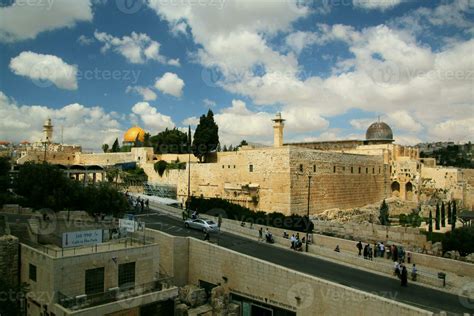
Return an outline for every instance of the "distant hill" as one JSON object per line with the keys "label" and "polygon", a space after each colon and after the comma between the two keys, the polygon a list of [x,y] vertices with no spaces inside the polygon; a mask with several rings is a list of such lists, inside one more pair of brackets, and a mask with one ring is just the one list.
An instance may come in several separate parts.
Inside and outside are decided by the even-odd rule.
{"label": "distant hill", "polygon": [[474,168],[474,148],[473,143],[469,142],[465,144],[455,144],[451,142],[439,142],[435,143],[425,143],[416,145],[420,148],[420,158],[435,158],[438,165],[455,167],[462,168]]}

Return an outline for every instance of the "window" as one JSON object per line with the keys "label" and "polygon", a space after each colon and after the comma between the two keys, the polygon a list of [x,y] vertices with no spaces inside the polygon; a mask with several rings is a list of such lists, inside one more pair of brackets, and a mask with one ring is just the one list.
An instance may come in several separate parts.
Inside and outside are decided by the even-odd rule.
{"label": "window", "polygon": [[229,164],[228,166],[229,170],[231,167]]}
{"label": "window", "polygon": [[316,172],[316,165],[313,165],[313,172]]}
{"label": "window", "polygon": [[353,173],[353,167],[351,165],[351,173]]}
{"label": "window", "polygon": [[90,269],[86,270],[85,273],[85,294],[89,295],[104,292],[104,268],[102,267],[103,268]]}
{"label": "window", "polygon": [[29,279],[36,282],[37,280],[37,269],[35,265],[31,264],[29,264]]}
{"label": "window", "polygon": [[361,171],[361,167],[358,168],[358,172],[360,175]]}
{"label": "window", "polygon": [[129,263],[119,264],[118,283],[119,287],[123,287],[130,288],[134,287],[135,283],[135,262],[131,262]]}
{"label": "window", "polygon": [[253,172],[253,165],[249,165],[249,172]]}
{"label": "window", "polygon": [[379,175],[381,172],[381,167],[379,166],[378,171]]}
{"label": "window", "polygon": [[375,174],[375,168],[372,168],[372,173]]}
{"label": "window", "polygon": [[225,167],[223,164],[222,166],[223,170]]}
{"label": "window", "polygon": [[342,167],[342,171],[345,171],[345,167],[346,166]]}
{"label": "window", "polygon": [[303,164],[300,164],[299,167],[299,171],[302,172],[303,172]]}
{"label": "window", "polygon": [[369,172],[367,166],[366,169],[366,174],[370,173]]}
{"label": "window", "polygon": [[333,173],[336,173],[336,166],[334,166],[333,169]]}

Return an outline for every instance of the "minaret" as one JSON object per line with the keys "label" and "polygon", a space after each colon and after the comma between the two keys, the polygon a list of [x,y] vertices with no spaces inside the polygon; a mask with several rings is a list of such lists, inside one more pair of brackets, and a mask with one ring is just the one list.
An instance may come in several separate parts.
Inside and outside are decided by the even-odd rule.
{"label": "minaret", "polygon": [[277,113],[275,118],[271,120],[274,122],[273,128],[274,130],[274,147],[282,147],[283,145],[283,133],[284,123],[283,123],[285,120],[281,118],[281,113]]}
{"label": "minaret", "polygon": [[53,126],[49,117],[45,122],[43,126],[43,142],[51,143],[52,142],[53,134]]}

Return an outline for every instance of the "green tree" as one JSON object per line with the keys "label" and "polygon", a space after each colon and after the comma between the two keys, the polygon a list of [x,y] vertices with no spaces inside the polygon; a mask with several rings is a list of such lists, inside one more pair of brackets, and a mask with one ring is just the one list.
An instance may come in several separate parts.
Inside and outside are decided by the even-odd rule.
{"label": "green tree", "polygon": [[389,209],[387,204],[386,203],[385,199],[384,199],[380,207],[379,220],[381,224],[386,226],[390,225],[389,216]]}
{"label": "green tree", "polygon": [[102,149],[104,153],[107,153],[109,149],[109,145],[105,143],[105,144],[102,145]]}
{"label": "green tree", "polygon": [[9,188],[10,184],[10,179],[9,172],[11,167],[10,160],[8,157],[0,157],[0,193],[4,192]]}
{"label": "green tree", "polygon": [[200,121],[198,125],[194,134],[193,147],[193,154],[198,158],[200,162],[205,162],[206,156],[217,149],[217,145],[219,144],[218,127],[214,120],[213,112],[210,109],[207,114],[200,117]]}
{"label": "green tree", "polygon": [[429,213],[428,224],[428,230],[430,237],[431,240],[431,236],[433,231],[432,219],[433,221],[432,216],[432,212],[431,209]]}
{"label": "green tree", "polygon": [[160,160],[154,164],[154,169],[159,175],[161,178],[164,173],[167,167],[168,163],[165,161],[164,160]]}
{"label": "green tree", "polygon": [[169,153],[176,154],[182,154],[187,152],[187,142],[188,138],[187,134],[177,129],[177,128],[170,129],[172,130],[167,129],[150,138],[152,144],[156,153],[165,154]]}
{"label": "green tree", "polygon": [[441,207],[441,226],[444,227],[446,226],[445,207],[444,201],[443,200]]}
{"label": "green tree", "polygon": [[455,230],[456,226],[457,216],[456,212],[457,213],[456,201],[454,200],[453,199],[452,206],[452,218],[451,220],[452,230]]}
{"label": "green tree", "polygon": [[152,143],[151,142],[151,137],[150,133],[145,133],[144,136],[144,141],[143,146],[146,147],[153,147]]}
{"label": "green tree", "polygon": [[223,152],[227,152],[228,150],[226,145],[224,145],[222,149]]}
{"label": "green tree", "polygon": [[451,225],[452,219],[452,212],[451,207],[451,203],[449,200],[447,207],[447,224],[450,225]]}
{"label": "green tree", "polygon": [[445,238],[442,242],[443,248],[443,254],[447,251],[454,250],[459,252],[461,256],[465,256],[471,253],[474,253],[474,226],[463,226],[465,227],[458,228],[445,234]]}
{"label": "green tree", "polygon": [[438,202],[436,205],[436,209],[435,224],[435,228],[436,230],[440,230],[440,210]]}
{"label": "green tree", "polygon": [[119,142],[117,137],[112,146],[112,147],[111,151],[114,152],[120,152],[120,147]]}

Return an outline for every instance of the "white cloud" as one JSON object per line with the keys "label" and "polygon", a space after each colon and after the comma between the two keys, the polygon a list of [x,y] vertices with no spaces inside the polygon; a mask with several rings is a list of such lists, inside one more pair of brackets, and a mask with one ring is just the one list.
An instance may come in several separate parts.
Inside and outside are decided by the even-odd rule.
{"label": "white cloud", "polygon": [[17,142],[25,140],[32,142],[40,141],[42,136],[42,126],[46,118],[51,118],[54,126],[53,141],[60,142],[61,125],[63,128],[63,138],[65,144],[75,144],[82,145],[83,148],[99,150],[103,143],[107,143],[111,144],[116,137],[121,138],[123,132],[115,114],[105,112],[103,108],[99,107],[88,107],[76,103],[67,105],[63,107],[55,109],[46,106],[34,105],[19,105],[15,101],[10,99],[0,91],[0,123],[0,135],[6,140]]}
{"label": "white cloud", "polygon": [[148,87],[136,86],[127,86],[126,90],[126,94],[127,93],[133,92],[138,94],[141,95],[144,101],[151,101],[156,100],[157,96],[155,92],[149,88]]}
{"label": "white cloud", "polygon": [[154,87],[163,93],[168,94],[169,94],[176,97],[181,97],[183,88],[185,85],[184,81],[175,74],[174,73],[166,72],[162,77],[157,79],[155,83]]}
{"label": "white cloud", "polygon": [[157,108],[153,107],[147,102],[140,102],[135,104],[132,108],[132,113],[142,121],[144,125],[144,128],[150,132],[153,135],[167,128],[171,128],[176,127],[172,120],[170,116],[164,115],[158,112]]}
{"label": "white cloud", "polygon": [[315,33],[307,32],[297,31],[292,33],[291,33],[285,38],[285,42],[288,47],[289,47],[296,52],[295,53],[299,55],[304,48],[313,44],[316,43],[318,39]]}
{"label": "white cloud", "polygon": [[10,68],[15,74],[27,77],[33,80],[38,86],[42,87],[47,86],[51,83],[62,89],[75,90],[78,88],[76,74],[77,76],[77,66],[68,64],[58,57],[53,55],[38,54],[30,51],[21,52],[17,57],[12,58],[9,65]]}
{"label": "white cloud", "polygon": [[94,34],[95,38],[104,45],[101,49],[102,53],[104,53],[111,49],[125,57],[130,63],[141,64],[151,60],[157,61],[163,64],[167,64],[175,66],[179,66],[179,59],[170,59],[160,54],[160,44],[152,39],[146,34],[132,32],[130,36],[124,36],[121,38],[113,36],[104,32],[95,31]]}
{"label": "white cloud", "polygon": [[214,115],[214,118],[219,127],[219,136],[221,144],[238,144],[242,139],[246,139],[248,141],[260,140],[266,138],[270,138],[273,133],[271,128],[272,124],[271,119],[275,116],[265,112],[254,112],[249,110],[244,102],[240,100],[233,100],[231,107],[222,109],[220,113]]}
{"label": "white cloud", "polygon": [[357,7],[370,10],[375,9],[383,11],[389,9],[393,8],[401,3],[401,0],[353,0],[353,4],[356,8]]}
{"label": "white cloud", "polygon": [[212,100],[206,98],[202,100],[204,101],[203,102],[206,107],[212,107],[216,106],[216,102]]}
{"label": "white cloud", "polygon": [[26,1],[15,0],[11,5],[0,7],[0,41],[5,42],[13,42],[36,38],[39,33],[53,30],[65,27],[72,27],[79,22],[88,22],[92,21],[91,1],[87,0],[40,1],[33,1],[33,5]]}
{"label": "white cloud", "polygon": [[474,130],[474,117],[472,117],[472,111],[471,113],[471,117],[468,117],[460,119],[452,119],[443,121],[439,123],[434,126],[429,131],[431,139],[443,141],[443,140],[448,141],[448,140],[455,141],[467,142],[473,140]]}
{"label": "white cloud", "polygon": [[87,46],[93,43],[95,40],[94,38],[86,36],[87,35],[81,35],[77,40],[78,43],[83,46]]}
{"label": "white cloud", "polygon": [[[178,23],[185,23],[199,49],[192,56],[211,73],[204,81],[214,87],[221,87],[233,93],[250,98],[254,105],[277,106],[288,118],[288,131],[305,132],[310,129],[323,130],[328,127],[327,118],[339,115],[353,109],[392,116],[393,125],[401,134],[410,137],[425,130],[424,126],[434,125],[446,120],[456,120],[473,111],[472,81],[468,74],[474,62],[474,40],[457,40],[435,50],[419,40],[413,32],[404,28],[382,25],[360,29],[341,24],[331,25],[319,24],[313,33],[295,32],[292,26],[294,22],[308,14],[305,7],[299,8],[289,7],[288,1],[272,1],[271,6],[268,2],[252,1],[228,1],[221,10],[189,4],[171,5],[158,0],[151,0],[150,5],[162,19],[168,21],[171,29]],[[350,57],[337,57],[329,77],[322,77],[305,71],[296,56],[307,45],[306,40],[313,45],[324,45],[332,41],[339,41],[347,45]],[[375,1],[361,0],[355,4],[370,9],[388,10],[402,1]],[[438,13],[450,9],[442,4],[432,10],[436,13],[430,23],[454,23],[456,16]],[[276,34],[289,34],[285,43],[293,49],[289,52],[277,50],[271,43]],[[466,0],[456,0],[454,4],[458,12],[466,13],[466,8],[461,5]],[[467,29],[471,26],[463,22],[457,24]],[[445,20],[438,20],[445,15]]]}

